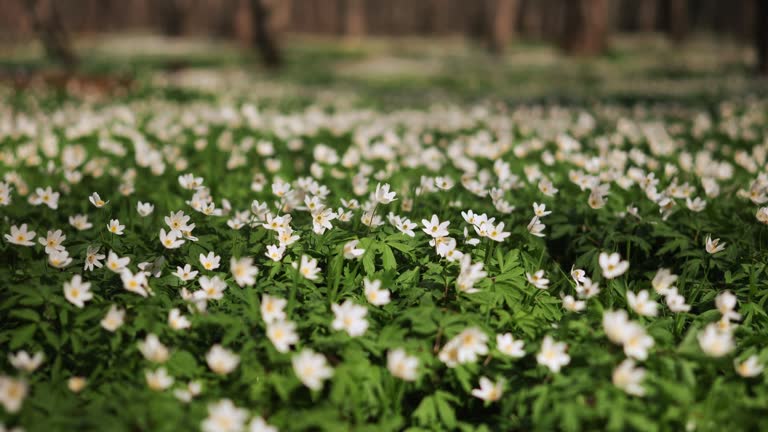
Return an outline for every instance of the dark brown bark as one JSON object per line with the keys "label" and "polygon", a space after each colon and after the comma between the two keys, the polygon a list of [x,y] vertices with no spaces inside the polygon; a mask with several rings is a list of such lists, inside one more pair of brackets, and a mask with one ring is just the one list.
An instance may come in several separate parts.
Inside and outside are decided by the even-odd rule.
{"label": "dark brown bark", "polygon": [[641,32],[651,32],[655,30],[657,21],[658,11],[658,4],[657,0],[638,0],[637,21],[637,30]]}
{"label": "dark brown bark", "polygon": [[518,0],[486,0],[485,4],[486,22],[485,30],[486,44],[490,52],[496,55],[502,54],[512,39],[515,28],[515,24],[517,20]]}
{"label": "dark brown bark", "polygon": [[565,13],[563,29],[560,40],[560,47],[569,54],[586,56],[597,55],[603,52],[607,44],[607,26],[608,4],[607,0],[568,0],[564,2]]}
{"label": "dark brown bark", "polygon": [[158,12],[158,17],[160,21],[161,30],[164,35],[171,37],[177,37],[182,35],[184,30],[184,20],[185,8],[181,0],[157,0]]}
{"label": "dark brown bark", "polygon": [[365,4],[364,0],[345,0],[344,4],[345,8],[344,13],[344,32],[347,37],[354,39],[359,38],[365,35],[366,30]]}
{"label": "dark brown bark", "polygon": [[267,68],[274,69],[280,67],[282,63],[282,57],[280,53],[275,39],[272,33],[269,23],[270,12],[262,0],[250,0],[252,24],[253,26],[252,41],[254,46],[260,54],[263,63]]}
{"label": "dark brown bark", "polygon": [[760,75],[764,76],[768,76],[768,0],[757,0],[755,7],[755,17],[756,19],[754,32],[755,34],[755,44],[757,59],[757,70]]}
{"label": "dark brown bark", "polygon": [[683,41],[687,36],[689,32],[689,26],[688,5],[687,0],[669,0],[669,35],[672,40],[679,43]]}
{"label": "dark brown bark", "polygon": [[25,7],[32,23],[33,30],[39,37],[48,58],[61,63],[68,67],[74,66],[77,62],[77,57],[72,48],[69,36],[63,24],[57,7],[55,1],[51,0],[25,0]]}

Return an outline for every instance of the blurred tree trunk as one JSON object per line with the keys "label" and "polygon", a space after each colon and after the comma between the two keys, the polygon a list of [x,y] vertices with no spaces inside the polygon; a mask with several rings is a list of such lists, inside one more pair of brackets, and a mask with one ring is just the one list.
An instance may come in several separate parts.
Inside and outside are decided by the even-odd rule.
{"label": "blurred tree trunk", "polygon": [[755,36],[758,71],[759,75],[768,76],[768,0],[757,0],[755,7],[755,17],[756,19],[754,32]]}
{"label": "blurred tree trunk", "polygon": [[258,51],[262,59],[263,64],[268,68],[273,69],[280,67],[282,63],[282,58],[270,26],[270,11],[264,3],[264,0],[250,0],[250,7],[252,27],[252,41],[253,45]]}
{"label": "blurred tree trunk", "polygon": [[237,26],[235,22],[235,18],[237,15],[238,2],[235,0],[221,0],[218,12],[216,15],[215,21],[213,21],[213,27],[212,32],[214,36],[224,38],[236,36]]}
{"label": "blurred tree trunk", "polygon": [[521,33],[528,37],[535,39],[538,39],[542,37],[542,21],[541,4],[533,0],[523,0],[521,7]]}
{"label": "blurred tree trunk", "polygon": [[655,31],[656,27],[658,6],[657,0],[638,0],[637,23],[637,29],[641,32],[650,32]]}
{"label": "blurred tree trunk", "polygon": [[359,39],[365,35],[366,31],[366,15],[365,0],[346,0],[344,3],[344,34],[351,39]]}
{"label": "blurred tree trunk", "polygon": [[59,62],[69,67],[74,66],[77,62],[77,57],[72,48],[69,36],[62,22],[55,0],[25,0],[25,6],[32,22],[33,29],[38,35],[45,51],[47,56],[54,61]]}
{"label": "blurred tree trunk", "polygon": [[182,0],[156,0],[159,8],[158,15],[160,22],[162,33],[166,36],[173,37],[177,37],[182,35],[184,28],[184,19],[185,9]]}
{"label": "blurred tree trunk", "polygon": [[669,34],[671,39],[676,42],[682,42],[687,36],[689,32],[689,27],[688,7],[687,0],[669,0]]}
{"label": "blurred tree trunk", "polygon": [[608,0],[566,0],[564,4],[565,10],[565,20],[561,36],[561,48],[569,54],[582,55],[596,55],[602,53],[607,43],[607,28]]}
{"label": "blurred tree trunk", "polygon": [[502,54],[512,39],[517,19],[518,5],[518,0],[486,0],[485,4],[486,22],[485,29],[486,44],[490,52],[496,55]]}

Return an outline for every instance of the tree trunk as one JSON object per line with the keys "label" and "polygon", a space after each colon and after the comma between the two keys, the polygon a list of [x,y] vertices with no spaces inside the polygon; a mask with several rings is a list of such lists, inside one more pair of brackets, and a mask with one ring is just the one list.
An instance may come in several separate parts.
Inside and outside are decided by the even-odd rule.
{"label": "tree trunk", "polygon": [[364,0],[346,0],[344,6],[344,32],[347,37],[351,39],[358,39],[365,35],[366,31],[365,8],[365,4]]}
{"label": "tree trunk", "polygon": [[590,56],[601,54],[606,47],[607,37],[607,22],[608,4],[607,0],[565,0],[565,22],[561,37],[561,48],[569,54]]}
{"label": "tree trunk", "polygon": [[515,24],[517,20],[518,0],[486,0],[485,4],[486,20],[487,22],[485,28],[486,44],[490,52],[496,55],[502,54],[511,40],[513,36]]}
{"label": "tree trunk", "polygon": [[25,5],[33,26],[33,30],[38,34],[45,51],[48,58],[61,63],[68,67],[74,66],[77,62],[77,58],[72,48],[68,34],[62,22],[61,18],[54,0],[26,0]]}
{"label": "tree trunk", "polygon": [[639,0],[638,4],[637,19],[637,29],[641,32],[650,32],[655,31],[656,27],[658,5],[657,0]]}
{"label": "tree trunk", "polygon": [[689,26],[688,7],[687,0],[669,0],[669,33],[670,37],[673,41],[678,43],[683,41],[687,37],[689,30]]}
{"label": "tree trunk", "polygon": [[160,22],[162,33],[166,36],[173,37],[177,37],[182,35],[184,28],[184,6],[181,4],[182,0],[156,0],[159,8],[158,15]]}
{"label": "tree trunk", "polygon": [[269,23],[270,12],[267,8],[262,0],[250,0],[252,23],[252,39],[253,45],[258,51],[262,59],[263,64],[268,68],[273,69],[280,67],[282,63],[282,58],[271,30]]}
{"label": "tree trunk", "polygon": [[756,19],[754,32],[755,36],[755,45],[757,57],[757,70],[760,75],[764,76],[768,76],[768,0],[757,0],[755,7],[755,17]]}

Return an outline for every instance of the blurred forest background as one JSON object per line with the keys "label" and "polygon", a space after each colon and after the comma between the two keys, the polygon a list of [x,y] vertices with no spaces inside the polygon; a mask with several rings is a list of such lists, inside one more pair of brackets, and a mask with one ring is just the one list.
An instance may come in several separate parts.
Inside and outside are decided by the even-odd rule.
{"label": "blurred forest background", "polygon": [[[132,45],[137,51],[154,52],[160,42],[178,54],[162,65],[173,70],[189,67],[200,55],[191,55],[182,41],[204,41],[196,50],[220,59],[224,52],[253,58],[276,75],[310,77],[319,82],[337,80],[340,71],[352,80],[361,70],[420,69],[422,79],[438,86],[458,72],[479,71],[491,77],[490,88],[496,82],[548,70],[545,75],[553,83],[562,72],[557,68],[577,69],[588,90],[590,77],[612,67],[616,75],[631,79],[630,71],[640,56],[647,69],[663,76],[644,75],[649,83],[681,74],[691,78],[710,78],[702,84],[706,88],[713,80],[751,80],[768,75],[768,0],[29,0],[0,0],[0,73],[19,81],[32,70],[55,63],[66,70],[93,64],[94,53],[114,55],[114,37],[108,45],[93,42],[117,35],[153,35],[154,39],[123,40],[122,45]],[[460,45],[461,55],[443,55],[440,74],[431,73],[435,68],[435,52]],[[362,68],[349,60],[373,53],[384,59]],[[597,59],[586,73],[583,59]],[[542,53],[559,60],[541,62]],[[324,69],[333,60],[334,70]],[[470,68],[455,63],[474,63]],[[445,71],[446,60],[454,65]],[[381,40],[388,47],[383,53]]]}

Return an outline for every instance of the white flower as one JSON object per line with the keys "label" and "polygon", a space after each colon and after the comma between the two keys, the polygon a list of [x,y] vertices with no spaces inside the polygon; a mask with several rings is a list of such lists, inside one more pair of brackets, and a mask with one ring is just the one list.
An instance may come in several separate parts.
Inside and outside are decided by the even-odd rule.
{"label": "white flower", "polygon": [[267,323],[284,320],[286,317],[284,310],[287,303],[286,299],[271,296],[267,294],[263,294],[261,302],[261,315],[263,320]]}
{"label": "white flower", "polygon": [[627,312],[623,310],[612,311],[607,309],[603,314],[602,324],[606,335],[614,344],[623,344],[626,337],[628,324],[629,324]]}
{"label": "white flower", "polygon": [[168,374],[167,370],[163,366],[155,371],[145,370],[145,378],[149,388],[155,391],[162,391],[170,387],[174,382],[174,378]]}
{"label": "white flower", "polygon": [[65,237],[60,229],[55,231],[48,231],[46,238],[39,237],[38,242],[45,247],[45,252],[48,254],[58,251],[62,251],[66,249],[62,245],[63,241],[66,240],[66,235]]}
{"label": "white flower", "polygon": [[415,381],[418,376],[418,371],[419,361],[417,357],[409,356],[404,349],[398,348],[387,352],[387,367],[391,374],[396,377],[406,381]]}
{"label": "white flower", "polygon": [[125,313],[125,309],[120,309],[115,305],[113,304],[105,316],[100,323],[102,327],[108,331],[113,332],[123,325],[124,321]]}
{"label": "white flower", "polygon": [[545,366],[550,369],[551,372],[558,373],[562,367],[570,363],[570,356],[566,353],[567,345],[563,342],[557,342],[552,339],[551,336],[546,336],[543,341],[541,348],[536,358],[538,363]]}
{"label": "white flower", "polygon": [[551,197],[555,195],[558,191],[558,189],[554,188],[553,184],[548,180],[545,178],[543,178],[539,181],[538,186],[539,190],[544,194]]}
{"label": "white flower", "polygon": [[171,274],[176,276],[181,280],[186,282],[192,280],[197,276],[198,272],[197,270],[192,270],[191,264],[187,264],[183,267],[177,267],[177,271]]}
{"label": "white flower", "polygon": [[408,218],[396,216],[393,215],[390,221],[400,232],[410,237],[415,237],[415,233],[413,230],[419,226],[408,219]]}
{"label": "white flower", "polygon": [[709,234],[706,239],[706,245],[705,250],[710,254],[715,254],[725,249],[726,242],[721,243],[719,238],[712,240]]}
{"label": "white flower", "polygon": [[503,381],[500,380],[494,383],[486,377],[481,377],[479,381],[480,387],[479,389],[473,389],[471,392],[472,395],[487,402],[493,402],[498,400],[503,395]]}
{"label": "white flower", "polygon": [[590,278],[584,277],[581,285],[577,285],[575,289],[579,297],[587,299],[591,298],[599,294],[600,290],[599,283],[593,282]]}
{"label": "white flower", "polygon": [[627,301],[630,307],[638,314],[644,316],[657,316],[657,311],[658,303],[650,299],[650,293],[646,290],[642,290],[636,294],[630,291],[627,291]]}
{"label": "white flower", "polygon": [[130,257],[126,257],[120,258],[114,251],[110,251],[108,255],[107,262],[107,268],[116,273],[121,273],[131,261]]}
{"label": "white flower", "polygon": [[248,426],[248,432],[278,432],[278,428],[269,424],[260,416],[255,416],[251,421]]}
{"label": "white flower", "polygon": [[243,432],[246,421],[249,415],[248,411],[244,409],[236,407],[230,399],[223,399],[216,403],[208,405],[208,417],[202,423],[202,432]]}
{"label": "white flower", "polygon": [[459,291],[470,294],[480,291],[474,287],[475,284],[487,276],[487,272],[483,271],[483,262],[472,263],[470,254],[465,254],[461,257],[460,264],[460,273],[456,281],[456,286]]}
{"label": "white flower", "polygon": [[120,274],[124,289],[131,292],[141,295],[143,297],[147,297],[150,293],[146,275],[145,273],[140,271],[134,274],[129,269],[124,269]]}
{"label": "white flower", "polygon": [[99,246],[88,246],[84,266],[84,270],[93,271],[94,267],[99,268],[103,267],[103,264],[100,262],[107,256],[98,253],[100,248]]}
{"label": "white flower", "polygon": [[179,211],[175,213],[171,212],[170,216],[166,216],[164,219],[165,223],[168,225],[172,232],[176,232],[180,234],[185,231],[190,231],[194,226],[194,224],[190,226],[188,223],[191,216],[185,215],[183,211]]}
{"label": "white flower", "polygon": [[0,402],[8,413],[15,413],[19,411],[28,392],[28,383],[23,379],[15,379],[4,375],[0,375]]}
{"label": "white flower", "polygon": [[717,295],[715,302],[717,309],[721,313],[723,318],[727,320],[739,321],[741,319],[741,315],[734,311],[737,304],[737,297],[727,290]]}
{"label": "white flower", "polygon": [[68,389],[74,393],[78,393],[84,389],[87,385],[87,381],[84,377],[78,376],[73,376],[68,379],[67,384]]}
{"label": "white flower", "polygon": [[168,322],[171,328],[175,330],[181,330],[189,328],[191,325],[190,321],[184,316],[183,316],[178,308],[173,308],[169,311],[168,318]]}
{"label": "white flower", "polygon": [[336,213],[331,210],[331,209],[328,208],[312,213],[313,232],[319,235],[324,234],[326,230],[329,230],[333,228],[333,226],[330,221],[336,219]]}
{"label": "white flower", "polygon": [[679,294],[677,288],[673,287],[668,290],[667,291],[665,299],[667,304],[671,311],[676,313],[681,312],[688,312],[690,309],[690,305],[686,304],[683,296]]}
{"label": "white flower", "polygon": [[520,340],[515,340],[511,333],[506,333],[504,334],[497,334],[496,339],[498,350],[505,355],[514,358],[520,358],[525,356],[524,345],[524,341]]}
{"label": "white flower", "polygon": [[163,363],[167,361],[169,357],[169,351],[165,345],[161,343],[158,337],[153,333],[149,333],[143,341],[138,341],[138,347],[143,356],[149,361],[156,363]]}
{"label": "white flower", "polygon": [[200,285],[202,289],[203,294],[207,300],[219,300],[223,298],[223,291],[227,289],[226,283],[218,276],[213,276],[211,279],[207,276],[202,276],[199,280]]}
{"label": "white flower", "polygon": [[648,335],[643,327],[636,323],[629,323],[625,333],[623,342],[625,355],[640,360],[645,360],[648,355],[648,350],[654,345],[654,341],[652,337]]}
{"label": "white flower", "polygon": [[665,268],[660,268],[657,272],[652,281],[652,285],[654,289],[657,293],[661,295],[665,295],[668,293],[669,289],[673,288],[673,284],[677,281],[678,277],[677,275],[672,274],[670,270]]}
{"label": "white flower", "polygon": [[395,200],[396,192],[390,192],[390,185],[386,184],[382,185],[378,183],[374,195],[374,199],[380,204],[388,204]]}
{"label": "white flower", "polygon": [[4,236],[7,241],[13,244],[24,246],[34,246],[34,244],[31,240],[35,238],[36,233],[32,231],[27,231],[27,224],[22,224],[19,228],[15,224],[11,228],[10,234],[5,234]]}
{"label": "white flower", "polygon": [[243,257],[239,259],[232,257],[230,264],[230,269],[236,282],[241,287],[255,285],[255,278],[258,273],[258,268],[253,263],[253,258],[249,257]]}
{"label": "white flower", "polygon": [[449,177],[441,176],[439,176],[434,178],[434,183],[436,187],[442,190],[450,190],[455,185],[455,181]]}
{"label": "white flower", "polygon": [[77,214],[69,217],[69,224],[79,231],[83,231],[92,228],[93,225],[89,222],[87,215]]}
{"label": "white flower", "polygon": [[328,366],[326,359],[323,355],[316,353],[310,349],[305,349],[292,357],[292,363],[294,371],[299,379],[304,385],[313,390],[320,390],[323,386],[323,381],[329,378],[333,375],[333,369]]}
{"label": "white flower", "polygon": [[721,331],[716,323],[711,323],[706,326],[704,330],[697,335],[698,342],[703,352],[709,356],[714,357],[721,357],[733,351],[734,345],[731,331]]}
{"label": "white flower", "polygon": [[645,391],[641,384],[642,381],[645,375],[645,369],[635,367],[635,363],[634,360],[627,358],[614,369],[612,376],[612,380],[613,384],[623,390],[628,394],[638,396],[643,396]]}
{"label": "white flower", "polygon": [[488,354],[488,336],[478,328],[474,327],[469,327],[447,342],[439,354],[439,359],[449,367],[453,368],[460,364],[477,362],[479,356]]}
{"label": "white flower", "polygon": [[321,269],[317,267],[318,260],[302,254],[299,270],[300,274],[307,279],[312,280],[316,280]]}
{"label": "white flower", "polygon": [[276,262],[281,261],[285,253],[286,249],[285,245],[267,245],[267,251],[264,253],[267,257]]}
{"label": "white flower", "polygon": [[608,254],[602,251],[599,256],[599,264],[606,279],[613,279],[625,273],[629,267],[629,261],[622,261],[619,253]]}
{"label": "white flower", "polygon": [[212,251],[206,255],[200,254],[199,259],[202,266],[205,270],[214,270],[220,267],[220,263],[221,257],[217,255]]}
{"label": "white flower", "polygon": [[56,210],[58,207],[58,203],[60,196],[60,192],[54,192],[50,186],[44,189],[42,188],[36,188],[35,193],[30,196],[28,200],[31,204],[35,205],[39,205],[43,204],[47,205],[51,209]]}
{"label": "white flower", "polygon": [[83,281],[80,275],[74,275],[70,282],[64,282],[64,294],[67,300],[79,308],[84,308],[84,303],[91,300],[94,294],[90,291],[91,283]]}
{"label": "white flower", "polygon": [[204,181],[203,177],[194,177],[193,173],[188,173],[178,177],[179,184],[184,188],[190,190],[201,188]]}
{"label": "white flower", "polygon": [[31,355],[26,351],[22,350],[14,354],[9,352],[8,357],[9,363],[15,368],[30,373],[34,372],[42,363],[44,359],[44,355],[42,351],[39,351],[33,355]]}
{"label": "white flower", "polygon": [[296,328],[296,324],[290,321],[281,321],[273,321],[268,323],[266,332],[267,336],[279,352],[284,353],[288,352],[290,350],[290,346],[298,343],[299,338],[295,330]]}
{"label": "white flower", "polygon": [[757,355],[752,355],[744,361],[740,363],[736,360],[734,360],[734,366],[737,373],[741,376],[746,378],[753,377],[760,375],[764,371],[764,366],[760,363]]}
{"label": "white flower", "polygon": [[185,240],[181,238],[181,233],[178,231],[171,231],[166,233],[165,229],[161,228],[159,235],[160,242],[165,248],[170,249],[176,249],[185,243]]}
{"label": "white flower", "polygon": [[577,269],[573,267],[571,268],[570,274],[574,281],[575,281],[576,285],[579,285],[585,281],[586,277],[586,272],[582,269]]}
{"label": "white flower", "polygon": [[138,214],[142,217],[146,217],[150,215],[154,210],[154,205],[150,203],[144,203],[140,201],[138,201],[137,206],[137,210]]}
{"label": "white flower", "polygon": [[191,381],[187,383],[186,387],[174,390],[174,396],[182,402],[189,403],[192,399],[200,394],[202,389],[202,384],[198,381]]}
{"label": "white flower", "polygon": [[422,219],[422,224],[425,226],[422,230],[428,235],[434,238],[444,237],[449,234],[447,227],[450,225],[450,221],[446,221],[441,223],[436,215],[432,215],[431,220]]}
{"label": "white flower", "polygon": [[332,304],[331,307],[335,315],[335,319],[332,323],[333,330],[343,330],[353,337],[360,336],[365,333],[368,327],[368,323],[365,318],[368,312],[367,307],[354,304],[350,300],[346,300],[343,304]]}
{"label": "white flower", "polygon": [[545,270],[537,270],[534,274],[526,273],[526,277],[529,283],[530,283],[537,288],[544,290],[548,288],[549,280],[545,276]]}
{"label": "white flower", "polygon": [[579,312],[583,311],[586,307],[586,302],[582,300],[576,300],[572,295],[567,295],[562,297],[563,307],[567,310],[573,312]]}
{"label": "white flower", "polygon": [[387,289],[381,289],[381,281],[379,280],[370,281],[367,277],[364,280],[364,289],[365,295],[369,302],[374,305],[379,306],[387,305],[390,301],[390,291]]}
{"label": "white flower", "polygon": [[701,212],[706,208],[707,202],[699,197],[697,197],[691,201],[691,197],[686,197],[686,206],[692,211],[697,212]]}
{"label": "white flower", "polygon": [[123,235],[125,227],[125,225],[121,225],[118,219],[111,219],[109,224],[107,225],[108,231],[116,235]]}
{"label": "white flower", "polygon": [[348,242],[344,244],[343,249],[344,259],[355,259],[361,257],[365,252],[365,250],[357,247],[360,241],[356,239]]}
{"label": "white flower", "polygon": [[109,201],[105,201],[101,199],[98,193],[94,192],[90,197],[89,195],[89,201],[97,208],[101,208],[105,206]]}
{"label": "white flower", "polygon": [[48,261],[50,265],[56,268],[63,268],[72,263],[72,259],[69,255],[68,251],[64,250],[59,251],[55,251],[51,252],[48,256]]}
{"label": "white flower", "polygon": [[534,236],[541,237],[545,237],[543,231],[546,227],[545,224],[541,223],[539,216],[534,216],[531,220],[527,226],[527,231]]}
{"label": "white flower", "polygon": [[206,353],[206,361],[211,370],[217,374],[221,375],[225,375],[230,373],[239,365],[240,359],[238,355],[231,351],[224,348],[220,345],[216,344]]}
{"label": "white flower", "polygon": [[503,242],[512,233],[503,231],[505,224],[502,222],[496,225],[491,224],[490,222],[485,222],[485,231],[486,237],[494,241]]}
{"label": "white flower", "polygon": [[534,215],[539,218],[546,216],[552,213],[551,211],[547,211],[546,208],[546,204],[544,203],[539,204],[535,202],[534,201],[533,206]]}

